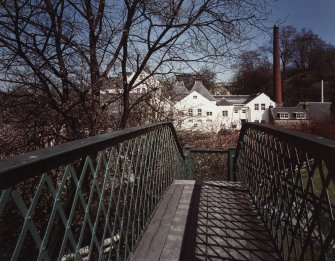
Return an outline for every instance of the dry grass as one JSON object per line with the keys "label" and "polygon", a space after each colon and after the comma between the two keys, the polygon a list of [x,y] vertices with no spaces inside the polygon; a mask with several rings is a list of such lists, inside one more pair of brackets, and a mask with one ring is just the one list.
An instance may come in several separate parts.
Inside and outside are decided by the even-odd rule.
{"label": "dry grass", "polygon": [[326,138],[335,139],[335,119],[328,118],[324,118],[322,119],[312,120],[311,122],[307,124],[303,124],[286,126],[281,126],[289,129],[293,129],[304,132],[319,136],[326,137]]}
{"label": "dry grass", "polygon": [[194,149],[227,149],[236,146],[238,139],[239,135],[239,131],[228,131],[216,133],[206,133],[187,131],[179,131],[177,134],[182,147],[189,146]]}

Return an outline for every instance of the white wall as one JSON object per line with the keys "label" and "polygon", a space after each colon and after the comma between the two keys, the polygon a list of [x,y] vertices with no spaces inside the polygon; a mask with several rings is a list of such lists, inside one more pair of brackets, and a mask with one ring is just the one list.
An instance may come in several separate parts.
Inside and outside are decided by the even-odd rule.
{"label": "white wall", "polygon": [[[255,122],[257,119],[261,124],[262,120],[266,122],[264,123],[269,123],[270,121],[270,112],[269,107],[271,106],[275,107],[275,103],[266,95],[263,93],[251,101],[247,104],[245,106],[249,108],[249,112],[248,119],[249,122]],[[258,104],[259,109],[255,111],[255,104]],[[265,104],[265,110],[262,110],[261,104]]]}
{"label": "white wall", "polygon": [[[143,71],[135,81],[134,85],[132,86],[136,86],[129,92],[132,93],[145,93],[155,88],[158,88],[158,90],[156,91],[160,92],[160,83],[153,77],[155,76],[150,76],[150,77],[146,79],[149,75],[147,72]],[[132,73],[131,75],[127,77],[127,81],[129,82],[134,76],[135,73]]]}
{"label": "white wall", "polygon": [[[219,122],[220,115],[220,111],[218,110],[218,106],[207,99],[197,92],[194,91],[180,101],[176,103],[174,107],[175,123],[175,127],[179,129],[200,131],[209,132],[213,131],[216,132],[220,129],[220,120]],[[192,115],[189,115],[189,110],[192,109]],[[198,115],[199,108],[201,111],[201,115]],[[211,113],[213,115],[207,115],[207,113]]]}
{"label": "white wall", "polygon": [[[221,129],[240,129],[242,126],[242,120],[249,122],[255,122],[257,119],[261,124],[262,120],[266,123],[270,123],[270,113],[269,106],[275,106],[275,103],[266,95],[262,93],[247,104],[239,104],[224,106],[218,106],[204,97],[200,94],[196,92],[192,92],[185,98],[175,104],[174,109],[175,126],[177,129],[203,131],[212,131],[217,132]],[[191,117],[188,113],[189,109],[192,109],[193,114]],[[202,115],[198,117],[198,109],[201,109]],[[227,116],[223,117],[223,111],[227,111]],[[255,104],[258,104],[259,109],[255,111]],[[206,115],[207,112],[212,112],[211,116]],[[262,111],[262,104],[266,105]]]}

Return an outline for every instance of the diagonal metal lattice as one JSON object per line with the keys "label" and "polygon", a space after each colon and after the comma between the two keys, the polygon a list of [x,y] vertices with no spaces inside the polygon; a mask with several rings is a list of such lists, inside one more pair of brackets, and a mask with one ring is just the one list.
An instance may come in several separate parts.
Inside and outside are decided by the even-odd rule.
{"label": "diagonal metal lattice", "polygon": [[335,142],[327,139],[322,140],[314,136],[276,128],[277,127],[252,124],[246,124],[242,130],[237,148],[236,171],[238,178],[249,186],[252,196],[280,251],[284,260],[335,260],[335,222],[334,217],[335,195]]}
{"label": "diagonal metal lattice", "polygon": [[[73,144],[73,148],[80,146],[80,149],[66,152],[56,148],[56,154],[47,157],[40,153],[41,157],[40,164],[45,164],[44,158],[49,161],[50,166],[39,166],[37,162],[33,162],[35,169],[43,168],[43,172],[25,174],[29,166],[18,166],[16,172],[20,172],[27,178],[13,177],[13,184],[7,186],[1,191],[0,202],[0,260],[29,258],[39,260],[123,260],[130,256],[149,222],[165,191],[175,178],[185,178],[184,173],[185,168],[180,148],[171,124],[157,124],[147,127],[139,128],[125,134],[121,132],[109,138],[104,137],[95,142],[84,140]],[[0,175],[6,175],[7,171],[3,171]]]}

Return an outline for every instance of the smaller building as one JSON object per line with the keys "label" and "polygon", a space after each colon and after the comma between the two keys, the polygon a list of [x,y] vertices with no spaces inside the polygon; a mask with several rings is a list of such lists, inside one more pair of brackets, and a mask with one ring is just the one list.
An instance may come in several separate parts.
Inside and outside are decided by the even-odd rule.
{"label": "smaller building", "polygon": [[288,126],[292,127],[296,125],[306,125],[310,124],[312,120],[319,120],[326,119],[330,117],[330,110],[331,102],[301,102],[295,107],[279,107],[271,109],[271,123],[282,126]]}
{"label": "smaller building", "polygon": [[305,109],[308,111],[312,120],[317,120],[326,119],[330,118],[331,112],[330,107],[331,109],[331,102],[300,102],[297,106],[297,107]]}
{"label": "smaller building", "polygon": [[275,125],[286,126],[298,125],[303,124],[309,124],[311,119],[309,111],[306,109],[298,107],[278,107],[274,108],[271,108],[271,123]]}

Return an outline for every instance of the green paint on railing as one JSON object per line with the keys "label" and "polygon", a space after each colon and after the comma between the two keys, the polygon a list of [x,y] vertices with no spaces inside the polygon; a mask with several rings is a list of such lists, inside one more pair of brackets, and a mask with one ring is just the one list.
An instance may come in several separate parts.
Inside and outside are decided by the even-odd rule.
{"label": "green paint on railing", "polygon": [[[29,258],[39,260],[78,260],[82,259],[97,260],[124,260],[130,256],[149,223],[165,191],[175,179],[186,178],[184,162],[174,131],[170,124],[162,124],[144,129],[136,129],[136,135],[129,132],[129,137],[124,137],[114,144],[82,156],[42,173],[31,174],[31,178],[20,182],[1,191],[0,204],[0,259],[19,259],[29,255]],[[15,222],[15,227],[11,227],[10,222]],[[119,139],[117,135],[113,139]]]}
{"label": "green paint on railing", "polygon": [[249,187],[255,203],[259,210],[284,260],[335,260],[335,221],[334,217],[335,203],[334,193],[335,183],[335,141],[323,139],[318,137],[293,131],[281,129],[277,127],[253,124],[244,124],[240,136],[235,161],[235,168],[239,181],[246,183]]}

